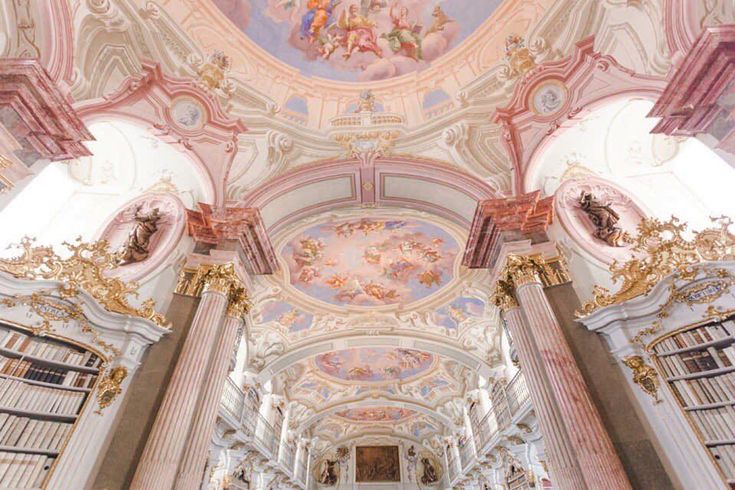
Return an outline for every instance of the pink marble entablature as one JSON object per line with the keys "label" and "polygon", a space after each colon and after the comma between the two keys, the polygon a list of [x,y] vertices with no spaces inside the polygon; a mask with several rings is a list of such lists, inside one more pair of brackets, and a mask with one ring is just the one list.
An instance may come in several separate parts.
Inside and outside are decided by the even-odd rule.
{"label": "pink marble entablature", "polygon": [[610,245],[594,236],[595,228],[590,219],[581,208],[578,201],[582,192],[589,192],[602,202],[610,205],[620,216],[619,227],[633,236],[639,223],[646,215],[644,208],[626,190],[606,180],[592,176],[585,177],[567,180],[557,189],[555,202],[557,218],[564,229],[575,243],[592,256],[604,263],[608,264],[615,260],[621,261],[630,257],[630,246],[616,247]]}
{"label": "pink marble entablature", "polygon": [[111,250],[117,250],[126,240],[135,223],[134,217],[137,206],[141,206],[140,212],[145,214],[158,207],[162,217],[158,224],[158,230],[152,235],[150,245],[150,254],[147,259],[141,262],[129,264],[119,267],[110,273],[126,281],[138,281],[154,272],[165,262],[179,243],[185,230],[185,207],[178,197],[172,194],[144,194],[130,201],[116,211],[106,222],[98,238],[107,240]]}

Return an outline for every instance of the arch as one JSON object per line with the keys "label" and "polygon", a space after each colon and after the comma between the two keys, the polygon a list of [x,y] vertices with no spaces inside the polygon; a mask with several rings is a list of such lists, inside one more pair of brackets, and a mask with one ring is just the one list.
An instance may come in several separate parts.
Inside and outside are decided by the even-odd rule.
{"label": "arch", "polygon": [[335,339],[324,339],[292,350],[274,359],[266,364],[257,376],[257,381],[262,385],[284,370],[297,363],[327,352],[362,347],[362,348],[393,347],[424,351],[452,360],[472,370],[481,376],[488,377],[492,374],[493,367],[489,365],[482,359],[444,341],[422,338],[408,332],[408,334],[380,335],[366,337],[362,334]]}
{"label": "arch", "polygon": [[293,222],[308,216],[337,208],[365,205],[376,205],[408,208],[435,214],[467,227],[471,224],[478,201],[496,197],[494,190],[483,181],[454,167],[437,161],[401,156],[386,156],[376,160],[373,168],[364,168],[356,158],[322,162],[299,167],[267,182],[245,196],[242,201],[242,206],[259,208],[269,234],[276,233]]}

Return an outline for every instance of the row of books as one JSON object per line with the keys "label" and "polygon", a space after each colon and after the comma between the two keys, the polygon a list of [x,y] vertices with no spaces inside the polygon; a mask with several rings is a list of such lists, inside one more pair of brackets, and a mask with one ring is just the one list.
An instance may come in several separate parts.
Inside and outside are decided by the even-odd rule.
{"label": "row of books", "polygon": [[723,339],[732,338],[735,333],[735,322],[731,320],[720,324],[713,324],[686,331],[672,336],[660,342],[657,346],[657,353],[662,354],[671,351],[694,346]]}
{"label": "row of books", "polygon": [[47,383],[86,388],[93,386],[98,376],[92,373],[84,373],[46,367],[27,360],[0,356],[0,374],[2,374]]}
{"label": "row of books", "polygon": [[17,490],[24,489],[35,489],[40,488],[53,463],[54,458],[41,455],[37,455],[18,453],[0,452],[0,488]]}
{"label": "row of books", "polygon": [[100,365],[102,361],[97,355],[92,352],[80,352],[72,348],[54,343],[45,340],[41,341],[34,337],[18,332],[11,330],[6,331],[0,331],[0,347],[32,356],[52,361],[67,363],[72,365],[96,368]]}
{"label": "row of books", "polygon": [[27,384],[19,380],[9,379],[4,379],[0,385],[0,407],[52,414],[71,415],[76,415],[84,401],[86,393]]}
{"label": "row of books", "polygon": [[0,414],[0,445],[58,452],[72,427],[72,424],[53,421],[45,421],[7,414]]}
{"label": "row of books", "polygon": [[718,446],[710,448],[710,450],[714,457],[718,462],[725,475],[730,479],[735,478],[735,446]]}
{"label": "row of books", "polygon": [[696,350],[669,356],[662,356],[658,357],[659,360],[667,377],[674,377],[724,368],[735,366],[735,347],[729,346],[725,348],[710,347],[705,350]]}
{"label": "row of books", "polygon": [[673,381],[672,384],[682,404],[687,407],[694,407],[708,404],[735,401],[735,373],[728,373],[713,377],[703,377],[694,379],[680,380]]}
{"label": "row of books", "polygon": [[691,417],[702,434],[707,441],[718,441],[731,440],[735,439],[735,411],[731,406],[690,412]]}

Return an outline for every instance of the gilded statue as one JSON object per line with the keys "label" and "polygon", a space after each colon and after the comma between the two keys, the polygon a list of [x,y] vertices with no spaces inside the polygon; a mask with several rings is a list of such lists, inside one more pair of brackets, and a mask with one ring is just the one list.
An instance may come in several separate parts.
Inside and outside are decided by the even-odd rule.
{"label": "gilded statue", "polygon": [[604,204],[591,193],[582,191],[578,202],[581,208],[587,215],[595,227],[594,236],[599,239],[614,247],[621,247],[631,242],[627,232],[623,231],[617,224],[620,219],[620,215],[612,208],[610,204]]}
{"label": "gilded statue", "polygon": [[634,383],[638,385],[658,403],[660,401],[658,397],[658,391],[659,387],[658,374],[654,368],[646,364],[642,357],[638,355],[633,355],[622,359],[625,365],[632,370]]}
{"label": "gilded statue", "polygon": [[150,241],[152,236],[158,229],[159,222],[162,217],[158,208],[154,208],[151,212],[144,214],[141,213],[141,204],[136,208],[134,218],[135,224],[129,234],[127,239],[117,252],[119,265],[126,265],[141,262],[148,258],[150,251]]}

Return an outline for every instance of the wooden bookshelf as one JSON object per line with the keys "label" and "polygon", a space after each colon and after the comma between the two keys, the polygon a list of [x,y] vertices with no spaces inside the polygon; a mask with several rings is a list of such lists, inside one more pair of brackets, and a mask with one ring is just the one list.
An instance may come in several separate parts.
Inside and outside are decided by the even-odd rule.
{"label": "wooden bookshelf", "polygon": [[526,473],[522,467],[512,464],[509,469],[508,474],[506,478],[506,483],[509,490],[528,490],[529,488]]}
{"label": "wooden bookshelf", "polygon": [[35,336],[29,329],[0,322],[0,488],[27,489],[39,489],[44,488],[56,460],[63,451],[96,384],[103,360],[95,353],[72,343],[53,338]]}
{"label": "wooden bookshelf", "polygon": [[655,340],[649,347],[662,376],[699,440],[712,457],[724,480],[730,488],[735,488],[735,317],[730,317],[722,321],[709,321],[684,327]]}

